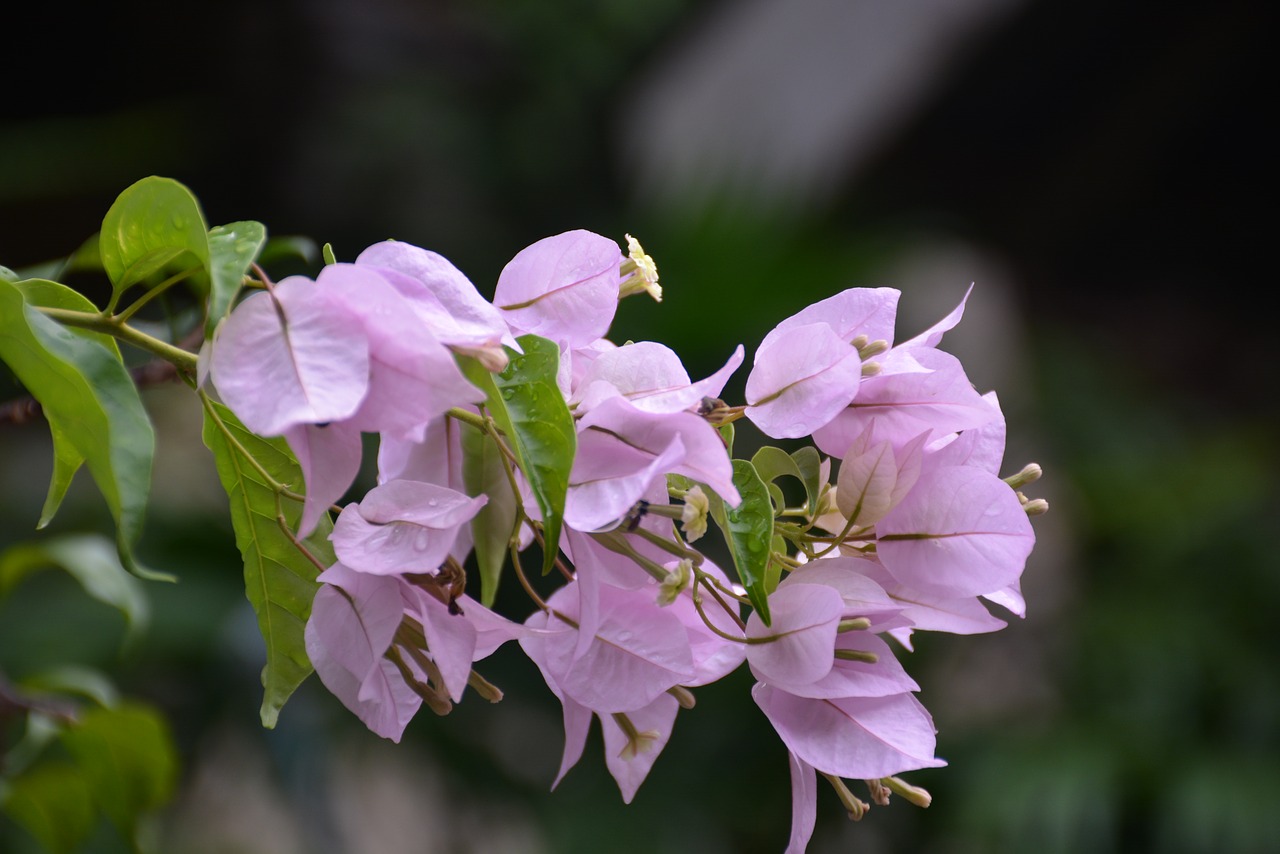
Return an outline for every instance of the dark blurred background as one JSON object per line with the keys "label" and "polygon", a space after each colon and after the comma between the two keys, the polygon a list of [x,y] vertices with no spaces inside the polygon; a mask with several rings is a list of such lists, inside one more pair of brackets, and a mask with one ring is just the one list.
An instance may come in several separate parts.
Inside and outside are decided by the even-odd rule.
{"label": "dark blurred background", "polygon": [[[1277,396],[1262,250],[1272,219],[1263,163],[1274,158],[1263,74],[1273,35],[1261,0],[1184,4],[1043,0],[649,0],[542,0],[154,3],[127,1],[6,10],[5,96],[0,111],[0,263],[13,269],[67,255],[95,231],[117,193],[149,173],[180,179],[200,198],[210,225],[256,218],[275,235],[308,235],[347,259],[388,236],[443,252],[488,295],[504,263],[525,244],[571,227],[640,238],[659,264],[667,300],[624,302],[612,337],[667,342],[699,378],[801,307],[855,284],[901,288],[900,338],[933,323],[976,282],[964,323],[946,338],[980,390],[997,389],[1009,421],[1008,473],[1035,459],[1048,475],[1028,491],[1051,501],[1023,580],[1029,615],[996,635],[922,637],[904,663],[922,685],[949,767],[906,775],[935,794],[927,812],[898,801],[852,825],[824,785],[812,851],[1259,852],[1280,850],[1280,669],[1274,647],[1280,571],[1275,555]],[[199,407],[183,387],[146,391],[160,431],[154,505],[140,552],[182,581],[150,588],[155,619],[144,642],[121,653],[122,620],[57,574],[37,576],[0,604],[0,671],[13,679],[58,661],[90,664],[167,712],[183,757],[179,795],[155,826],[157,850],[169,852],[772,852],[784,848],[790,811],[786,753],[748,697],[747,673],[700,692],[632,806],[621,805],[594,732],[581,764],[549,795],[562,743],[558,705],[517,650],[503,650],[481,670],[508,693],[497,707],[468,696],[449,718],[417,717],[399,747],[373,737],[311,678],[269,733],[256,723],[262,655],[221,490],[199,439]],[[0,426],[0,546],[32,538],[51,462],[45,426]],[[50,533],[110,527],[101,501],[83,476]],[[0,823],[0,850],[29,845],[17,828]],[[740,398],[744,370],[725,395]]]}

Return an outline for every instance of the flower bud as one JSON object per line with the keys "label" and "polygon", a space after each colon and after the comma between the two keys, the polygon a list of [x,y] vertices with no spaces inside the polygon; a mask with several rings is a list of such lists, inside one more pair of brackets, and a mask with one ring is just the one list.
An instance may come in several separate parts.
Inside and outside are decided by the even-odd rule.
{"label": "flower bud", "polygon": [[1003,479],[1012,487],[1017,490],[1039,479],[1043,473],[1041,467],[1035,463],[1030,463],[1023,468],[1019,473]]}

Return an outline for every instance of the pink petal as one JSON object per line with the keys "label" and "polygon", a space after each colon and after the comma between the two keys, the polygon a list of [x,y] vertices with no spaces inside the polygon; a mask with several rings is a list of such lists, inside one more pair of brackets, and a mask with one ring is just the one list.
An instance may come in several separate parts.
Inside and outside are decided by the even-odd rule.
{"label": "pink petal", "polygon": [[791,572],[779,585],[778,589],[799,584],[813,584],[826,586],[836,590],[841,596],[843,603],[842,619],[865,617],[872,621],[871,630],[881,631],[899,623],[898,617],[902,609],[902,604],[893,600],[873,573],[877,571],[883,574],[883,569],[876,562],[854,557],[832,557],[808,563]]}
{"label": "pink petal", "polygon": [[962,318],[967,301],[972,292],[974,286],[972,282],[957,307],[933,326],[909,340],[898,346],[905,349],[916,348],[935,348],[941,341],[945,332],[950,330],[958,324]]}
{"label": "pink petal", "polygon": [[305,538],[313,532],[319,520],[348,490],[358,474],[362,455],[362,441],[360,432],[346,422],[337,422],[326,426],[308,424],[296,425],[287,429],[284,436],[299,464],[305,483],[305,503],[297,533],[300,538]]}
{"label": "pink petal", "polygon": [[477,641],[477,631],[464,611],[452,614],[446,605],[422,590],[403,583],[401,590],[405,600],[406,610],[416,615],[424,630],[428,654],[439,670],[445,687],[454,702],[459,702],[468,681]]}
{"label": "pink petal", "polygon": [[613,434],[587,428],[579,434],[578,446],[571,474],[564,515],[566,524],[574,529],[585,532],[605,530],[611,527],[636,504],[652,483],[678,467],[687,456],[679,435],[668,436],[669,444],[655,455],[620,440]]}
{"label": "pink petal", "polygon": [[494,304],[504,311],[505,319],[513,328],[564,343],[573,348],[584,346],[606,334],[616,311],[620,285],[621,251],[615,242],[592,232],[575,230],[540,240],[520,251],[502,270],[496,287]]}
{"label": "pink petal", "polygon": [[352,415],[353,423],[365,432],[389,432],[400,438],[421,440],[426,424],[454,406],[483,402],[484,394],[464,378],[451,353],[421,323],[408,299],[374,268],[347,264],[326,266],[316,281],[362,325],[369,342],[370,365],[369,390],[358,411]]}
{"label": "pink petal", "polygon": [[900,583],[927,593],[955,596],[981,595],[1013,583],[1021,574],[1035,540],[1033,529],[1014,491],[998,478],[973,466],[939,468],[922,476],[908,496],[877,525],[877,555],[885,567]]}
{"label": "pink petal", "polygon": [[691,678],[694,672],[687,636],[680,621],[643,595],[602,586],[600,593],[600,622],[594,641],[583,654],[576,654],[576,639],[572,634],[550,636],[545,640],[546,667],[566,694],[599,714],[625,711],[647,705],[668,689]]}
{"label": "pink petal", "polygon": [[402,277],[387,276],[395,287],[410,300],[418,316],[437,339],[448,345],[481,346],[496,343],[505,344],[519,350],[500,311],[481,296],[469,279],[443,256],[407,243],[389,240],[367,247],[356,259],[356,264],[398,272]]}
{"label": "pink petal", "polygon": [[355,578],[356,573],[340,572],[336,577],[332,572],[343,569],[339,565],[329,571],[329,579],[345,578],[343,591],[327,583],[318,590],[305,631],[307,654],[325,686],[336,696],[376,734],[398,742],[407,724],[421,705],[421,699],[407,684],[393,663],[383,658],[402,616],[402,606],[396,582],[390,579]]}
{"label": "pink petal", "polygon": [[844,603],[838,591],[824,585],[796,584],[778,588],[768,598],[773,625],[767,627],[754,611],[747,620],[747,637],[758,642],[748,645],[746,656],[753,674],[761,681],[782,686],[788,690],[817,681],[830,671],[834,662],[833,653],[838,623],[844,610]]}
{"label": "pink petal", "polygon": [[817,783],[815,769],[792,752],[788,751],[791,785],[792,815],[790,836],[788,846],[784,854],[804,854],[816,824],[817,798]]}
{"label": "pink petal", "polygon": [[369,346],[362,329],[310,279],[290,276],[275,286],[272,293],[257,293],[244,300],[219,326],[211,358],[211,375],[221,397],[251,431],[264,436],[275,436],[298,424],[332,422],[349,417],[360,405],[368,390]]}
{"label": "pink petal", "polygon": [[757,684],[752,691],[753,698],[766,715],[788,749],[819,771],[851,779],[874,779],[920,768],[944,766],[945,762],[934,757],[936,739],[932,719],[922,705],[909,693],[871,698],[819,699],[801,698],[767,685]]}
{"label": "pink petal", "polygon": [[868,631],[848,631],[837,636],[835,648],[875,654],[879,659],[874,663],[837,659],[827,675],[811,684],[787,689],[799,696],[812,698],[879,697],[920,690],[919,685],[906,673],[888,645],[876,635]]}
{"label": "pink petal", "polygon": [[899,446],[923,432],[932,431],[937,436],[983,426],[999,416],[974,389],[956,358],[945,352],[925,349],[911,351],[912,360],[926,370],[882,374],[863,380],[856,400],[827,424],[813,432],[814,441],[823,452],[835,456],[843,454],[860,434],[867,429],[873,419],[877,421],[877,435]]}
{"label": "pink petal", "polygon": [[723,442],[716,430],[704,419],[692,413],[682,412],[660,414],[644,412],[622,398],[610,398],[588,413],[578,422],[580,440],[585,431],[594,428],[614,436],[632,448],[654,457],[660,456],[671,447],[673,437],[678,437],[684,449],[684,457],[664,473],[684,475],[707,485],[731,505],[736,506],[742,500],[732,482],[732,466]]}
{"label": "pink petal", "polygon": [[602,399],[618,394],[626,397],[638,408],[650,412],[675,412],[695,407],[705,396],[718,397],[728,378],[742,362],[743,351],[740,345],[725,365],[713,375],[696,383],[691,382],[678,356],[666,346],[653,342],[637,342],[599,354],[582,376],[576,398],[584,410],[592,408]]}
{"label": "pink petal", "polygon": [[883,340],[893,345],[899,291],[889,288],[852,288],[813,304],[785,320],[765,337],[766,343],[773,336],[791,328],[816,323],[826,324],[842,341],[851,342],[857,335],[867,335],[868,341]]}
{"label": "pink petal", "polygon": [[483,495],[474,499],[447,488],[415,481],[395,480],[374,488],[359,504],[348,505],[339,516],[332,535],[335,551],[343,563],[358,571],[381,575],[409,572],[434,572],[449,554],[461,527],[473,517],[487,500]]}
{"label": "pink petal", "polygon": [[791,327],[767,338],[757,351],[752,371],[746,382],[747,417],[762,431],[773,438],[794,438],[806,436],[827,423],[849,405],[859,393],[862,365],[857,350],[825,324],[816,323]]}
{"label": "pink petal", "polygon": [[626,735],[612,717],[601,716],[606,765],[619,786],[624,803],[629,804],[670,737],[679,706],[675,698],[668,694],[662,694],[645,707],[625,712],[637,731],[655,736],[643,739],[639,750],[631,751]]}

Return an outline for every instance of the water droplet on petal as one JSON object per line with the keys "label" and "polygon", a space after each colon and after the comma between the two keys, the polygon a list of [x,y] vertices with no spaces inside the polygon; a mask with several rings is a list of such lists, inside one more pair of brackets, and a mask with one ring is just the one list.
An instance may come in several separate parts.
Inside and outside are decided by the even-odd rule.
{"label": "water droplet on petal", "polygon": [[430,531],[426,529],[422,529],[418,531],[413,544],[414,549],[420,552],[425,551],[430,547],[432,539],[432,535]]}

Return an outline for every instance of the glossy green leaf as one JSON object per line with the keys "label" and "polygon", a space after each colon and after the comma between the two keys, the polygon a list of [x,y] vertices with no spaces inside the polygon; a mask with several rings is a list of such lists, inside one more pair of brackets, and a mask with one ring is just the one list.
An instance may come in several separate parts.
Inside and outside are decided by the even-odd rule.
{"label": "glossy green leaf", "polygon": [[6,266],[0,265],[0,281],[6,281],[11,283],[15,283],[21,280],[22,276]]}
{"label": "glossy green leaf", "polygon": [[[777,587],[781,579],[783,568],[783,564],[779,560],[770,559],[765,576],[765,589],[767,593],[772,593]],[[783,536],[775,534],[771,544],[771,552],[785,555],[787,551],[787,541]]]}
{"label": "glossy green leaf", "polygon": [[111,708],[90,708],[79,715],[76,724],[64,731],[61,741],[81,769],[94,802],[127,838],[131,838],[138,819],[164,805],[172,794],[178,771],[177,751],[166,721],[156,710],[142,704],[127,702]]}
{"label": "glossy green leaf", "polygon": [[733,460],[733,482],[743,500],[736,508],[724,505],[725,526],[724,531],[740,581],[746,589],[749,600],[767,626],[771,621],[767,603],[768,588],[766,576],[773,536],[774,515],[767,486],[751,463],[744,460]]}
{"label": "glossy green leaf", "polygon": [[[15,286],[21,291],[28,305],[45,308],[56,308],[91,313],[100,313],[100,308],[79,292],[63,284],[49,280],[36,278],[16,282]],[[120,360],[121,356],[116,339],[107,334],[77,327],[66,327],[73,333],[97,342],[108,349]]]}
{"label": "glossy green leaf", "polygon": [[38,542],[18,544],[0,554],[0,596],[5,595],[24,578],[43,569],[60,568],[76,579],[90,596],[121,611],[127,622],[130,635],[135,636],[146,627],[149,616],[148,600],[139,580],[127,572],[120,562],[117,549],[107,538],[98,535],[85,534],[61,536]]}
{"label": "glossy green leaf", "polygon": [[817,506],[820,493],[820,458],[816,449],[807,446],[790,455],[775,446],[762,446],[753,457],[752,463],[766,483],[773,483],[778,477],[791,476],[800,481],[805,490],[808,510],[812,514]]}
{"label": "glossy green leaf", "polygon": [[104,218],[99,237],[99,249],[103,267],[117,295],[128,287],[168,268],[197,267],[206,273],[211,265],[207,227],[196,198],[185,186],[171,179],[152,176],[138,181],[121,193]]}
{"label": "glossy green leaf", "polygon": [[[74,476],[81,466],[84,459],[56,417],[47,418],[53,439],[54,463],[50,486],[36,529],[42,529],[54,518]],[[82,294],[60,283],[43,279],[28,279],[14,283],[29,305],[94,313],[100,309]],[[106,334],[76,327],[65,327],[72,332],[100,344],[108,349],[118,360],[122,358],[116,340]]]}
{"label": "glossy green leaf", "polygon": [[[282,438],[265,439],[249,432],[226,406],[208,403],[216,417],[207,408],[202,439],[214,455],[219,478],[230,499],[231,517],[237,544],[243,559],[246,595],[253,606],[266,647],[266,663],[262,672],[264,695],[260,715],[263,725],[273,729],[283,704],[313,669],[305,651],[304,630],[316,591],[319,569],[297,548],[291,535],[281,528],[276,516],[282,513],[290,531],[295,531],[301,512],[301,503],[278,497],[256,466],[260,466],[273,480],[298,492],[303,484],[302,471]],[[328,539],[333,525],[326,513],[304,545],[323,566],[337,562]]]}
{"label": "glossy green leaf", "polygon": [[12,283],[0,282],[0,360],[4,361],[42,407],[50,422],[57,425],[63,459],[58,465],[69,466],[71,458],[64,444],[69,443],[85,460],[117,523],[117,544],[126,567],[136,574],[147,575],[132,557],[132,546],[140,535],[149,491],[155,435],[134,383],[115,353],[93,340],[62,327],[25,302],[22,291]]}
{"label": "glossy green leaf", "polygon": [[719,426],[718,431],[725,443],[726,449],[728,456],[732,457],[736,430],[733,423],[729,423]]}
{"label": "glossy green leaf", "polygon": [[467,494],[472,497],[487,495],[488,501],[470,522],[477,564],[481,581],[481,602],[487,607],[492,607],[515,527],[517,512],[515,497],[511,490],[500,451],[493,438],[476,428],[460,423],[463,453],[463,479]]}
{"label": "glossy green leaf", "polygon": [[785,509],[786,505],[786,499],[780,487],[775,483],[770,481],[766,481],[766,487],[770,497],[775,517]]}
{"label": "glossy green leaf", "polygon": [[228,314],[241,287],[244,277],[261,252],[266,242],[266,229],[262,224],[254,221],[242,221],[212,228],[207,235],[210,257],[210,291],[205,325],[206,335],[211,336],[219,321]]}
{"label": "glossy green leaf", "polygon": [[71,854],[79,849],[94,828],[97,817],[89,784],[82,769],[69,761],[48,761],[21,774],[11,781],[0,803],[0,807],[15,823],[23,828],[50,854]]}
{"label": "glossy green leaf", "polygon": [[557,557],[570,472],[576,451],[576,432],[571,414],[556,382],[559,360],[559,347],[553,342],[531,334],[517,339],[524,353],[509,352],[510,362],[502,374],[492,374],[472,359],[463,360],[467,377],[486,393],[490,413],[512,447],[541,511],[544,540],[543,574],[550,572]]}
{"label": "glossy green leaf", "polygon": [[806,492],[809,514],[812,516],[817,514],[823,486],[821,457],[817,449],[811,446],[805,446],[790,454],[795,463]]}

